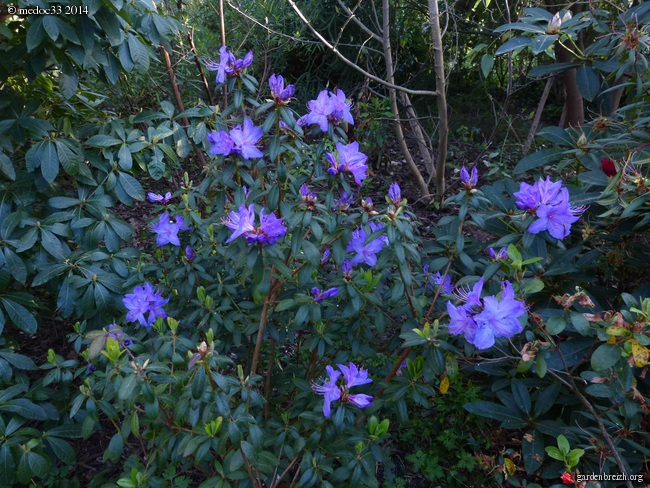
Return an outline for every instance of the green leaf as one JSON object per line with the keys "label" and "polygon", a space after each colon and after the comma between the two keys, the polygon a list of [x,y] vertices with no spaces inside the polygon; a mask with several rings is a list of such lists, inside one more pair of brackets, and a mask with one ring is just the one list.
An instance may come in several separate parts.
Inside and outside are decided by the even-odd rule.
{"label": "green leaf", "polygon": [[557,448],[553,446],[547,446],[545,449],[546,452],[551,458],[564,462],[564,456],[562,452]]}
{"label": "green leaf", "polygon": [[[575,142],[571,136],[567,133],[566,129],[556,126],[547,126],[538,131],[537,136],[545,139],[556,144],[569,147],[573,147],[575,144]],[[584,175],[580,175],[581,182]]]}
{"label": "green leaf", "polygon": [[571,316],[570,314],[572,324],[578,333],[584,336],[590,335],[591,327],[589,322],[583,314],[574,312],[571,312]]}
{"label": "green leaf", "polygon": [[522,158],[512,171],[516,174],[522,173],[560,160],[566,150],[559,148],[550,148],[548,149],[543,149]]}
{"label": "green leaf", "polygon": [[552,335],[557,335],[564,331],[566,327],[566,320],[561,315],[557,315],[549,318],[547,322],[547,332]]}
{"label": "green leaf", "polygon": [[44,16],[37,16],[28,28],[27,33],[25,40],[25,44],[28,52],[32,51],[41,44],[45,37],[46,32],[43,26],[43,20],[49,16],[42,15]]}
{"label": "green leaf", "polygon": [[544,282],[539,279],[535,278],[527,281],[525,283],[522,291],[524,295],[529,295],[540,292],[544,289]]}
{"label": "green leaf", "polygon": [[118,172],[118,180],[121,184],[127,194],[132,198],[139,201],[144,201],[144,191],[142,187],[138,181],[133,177],[127,174],[122,172]]}
{"label": "green leaf", "polygon": [[134,401],[133,395],[139,385],[139,380],[135,374],[131,374],[123,379],[118,392],[118,398],[122,401],[129,400]]}
{"label": "green leaf", "polygon": [[13,366],[20,369],[27,370],[36,370],[37,367],[33,360],[28,357],[21,354],[10,352],[6,350],[0,350],[0,357],[4,358],[8,362]]}
{"label": "green leaf", "polygon": [[534,77],[539,77],[554,74],[581,66],[577,63],[571,63],[567,62],[565,63],[556,63],[547,65],[537,66],[532,69],[529,73],[529,76]]}
{"label": "green leaf", "polygon": [[588,66],[581,66],[576,71],[576,80],[580,92],[585,99],[589,101],[594,101],[600,90],[600,77],[592,67]]}
{"label": "green leaf", "polygon": [[0,486],[13,486],[13,480],[15,479],[16,469],[16,465],[10,450],[11,449],[4,444],[0,449]]}
{"label": "green leaf", "polygon": [[496,50],[495,54],[498,55],[508,53],[517,49],[531,45],[531,39],[526,37],[518,37],[509,40],[502,45]]}
{"label": "green leaf", "polygon": [[76,462],[76,458],[75,453],[70,444],[62,439],[56,437],[52,437],[48,436],[45,439],[52,449],[57,458],[67,464],[73,464]]}
{"label": "green leaf", "polygon": [[553,45],[559,36],[557,34],[553,35],[541,35],[536,37],[532,39],[531,46],[532,52],[534,56],[540,53],[545,51]]}
{"label": "green leaf", "polygon": [[527,414],[530,413],[531,407],[531,399],[527,389],[524,384],[520,381],[513,381],[511,386],[513,395],[517,406],[520,410]]}
{"label": "green leaf", "polygon": [[29,335],[35,334],[37,329],[37,323],[34,317],[26,308],[12,300],[0,297],[0,301],[14,325]]}
{"label": "green leaf", "polygon": [[476,415],[498,420],[502,422],[503,427],[508,428],[520,428],[527,425],[527,420],[504,406],[485,401],[479,401],[470,403],[464,405],[465,410]]}
{"label": "green leaf", "polygon": [[50,465],[48,461],[41,455],[32,451],[24,454],[27,456],[29,468],[34,475],[39,478],[45,478],[48,474],[50,469]]}
{"label": "green leaf", "polygon": [[39,273],[33,280],[31,286],[35,287],[40,285],[46,283],[55,277],[60,275],[68,268],[68,264],[54,264]]}
{"label": "green leaf", "polygon": [[14,181],[16,177],[15,170],[9,157],[3,153],[0,152],[0,170],[9,180]]}
{"label": "green leaf", "polygon": [[483,74],[484,77],[487,78],[494,65],[494,58],[492,55],[488,54],[484,54],[481,59],[481,70]]}
{"label": "green leaf", "polygon": [[605,344],[600,345],[593,353],[591,359],[591,366],[596,371],[602,371],[607,370],[613,366],[618,361],[621,356],[621,350],[620,346],[613,344]]}
{"label": "green leaf", "polygon": [[15,413],[29,420],[48,420],[48,415],[44,408],[25,398],[11,399],[6,403],[0,405],[0,410]]}
{"label": "green leaf", "polygon": [[525,469],[528,474],[532,474],[538,470],[542,466],[544,454],[544,444],[543,435],[540,433],[534,431],[528,434],[534,439],[530,442],[525,435],[522,441],[522,451]]}
{"label": "green leaf", "polygon": [[516,22],[502,25],[494,29],[494,32],[503,32],[511,30],[515,30],[519,31],[537,33],[546,33],[546,28],[539,25],[531,24],[523,22]]}
{"label": "green leaf", "polygon": [[27,269],[21,258],[10,249],[6,246],[4,249],[4,255],[7,267],[11,275],[21,284],[25,284],[27,277]]}
{"label": "green leaf", "polygon": [[568,453],[570,449],[570,445],[568,441],[564,435],[559,435],[557,438],[557,444],[560,451],[564,454],[568,454]]}
{"label": "green leaf", "polygon": [[104,453],[103,460],[105,463],[108,459],[114,463],[118,462],[122,456],[124,448],[124,444],[122,436],[120,433],[115,433],[112,437],[108,447]]}
{"label": "green leaf", "polygon": [[56,146],[52,141],[44,141],[39,151],[40,163],[41,171],[44,178],[48,183],[52,183],[58,174],[59,170],[59,158],[57,153]]}
{"label": "green leaf", "polygon": [[127,38],[130,55],[136,67],[142,72],[147,72],[149,68],[149,53],[146,46],[133,34],[129,33]]}

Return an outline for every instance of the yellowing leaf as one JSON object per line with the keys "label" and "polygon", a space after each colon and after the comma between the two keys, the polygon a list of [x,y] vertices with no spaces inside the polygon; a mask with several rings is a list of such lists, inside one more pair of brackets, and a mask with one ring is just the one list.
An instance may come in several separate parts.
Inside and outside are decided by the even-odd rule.
{"label": "yellowing leaf", "polygon": [[440,387],[440,391],[443,395],[447,393],[449,389],[450,385],[450,381],[447,375],[441,380]]}
{"label": "yellowing leaf", "polygon": [[630,331],[627,329],[623,327],[619,326],[611,326],[606,329],[607,334],[611,336],[620,336],[629,335]]}
{"label": "yellowing leaf", "polygon": [[608,344],[616,344],[616,336],[610,336],[608,340],[607,341]]}
{"label": "yellowing leaf", "polygon": [[650,353],[647,347],[640,345],[638,341],[632,339],[631,344],[632,350],[632,354],[636,367],[643,367],[647,365],[649,361]]}
{"label": "yellowing leaf", "polygon": [[508,458],[505,458],[504,462],[504,466],[506,471],[508,475],[512,477],[515,474],[516,470],[516,466],[512,460]]}

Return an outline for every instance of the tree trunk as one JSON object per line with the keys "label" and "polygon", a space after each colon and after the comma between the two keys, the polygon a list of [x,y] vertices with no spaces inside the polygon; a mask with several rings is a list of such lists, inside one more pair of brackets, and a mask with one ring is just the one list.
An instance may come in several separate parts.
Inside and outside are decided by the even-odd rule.
{"label": "tree trunk", "polygon": [[437,97],[437,107],[439,120],[438,149],[436,164],[435,184],[436,186],[436,200],[442,201],[445,189],[445,173],[447,152],[448,132],[448,120],[446,96],[446,86],[442,39],[438,7],[437,0],[429,0],[430,25],[434,55],[434,68]]}
{"label": "tree trunk", "polygon": [[[414,161],[406,142],[400,120],[400,116],[397,101],[397,93],[395,88],[388,87],[391,111],[394,115],[394,130],[403,155],[413,175],[416,184],[423,198],[429,198],[430,195],[427,184]],[[390,21],[389,0],[382,0],[382,16],[383,25],[382,40],[386,69],[386,79],[391,85],[395,85],[394,74],[394,68],[390,38]]]}

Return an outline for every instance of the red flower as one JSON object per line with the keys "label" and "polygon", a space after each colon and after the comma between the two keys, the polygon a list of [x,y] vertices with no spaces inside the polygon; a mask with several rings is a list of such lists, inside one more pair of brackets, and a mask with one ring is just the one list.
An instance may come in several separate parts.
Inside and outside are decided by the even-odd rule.
{"label": "red flower", "polygon": [[562,480],[564,484],[573,484],[576,482],[575,481],[570,473],[566,472],[561,476],[561,480]]}
{"label": "red flower", "polygon": [[604,173],[609,177],[615,176],[617,174],[617,170],[615,166],[614,161],[608,158],[602,158],[601,161],[601,166]]}

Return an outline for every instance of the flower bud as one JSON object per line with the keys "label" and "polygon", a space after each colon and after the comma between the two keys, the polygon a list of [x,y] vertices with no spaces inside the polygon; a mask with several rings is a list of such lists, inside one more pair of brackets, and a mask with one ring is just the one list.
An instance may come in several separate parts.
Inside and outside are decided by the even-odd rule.
{"label": "flower bud", "polygon": [[562,23],[562,19],[559,12],[555,14],[554,15],[550,21],[549,21],[547,29],[547,34],[557,34],[560,30]]}

